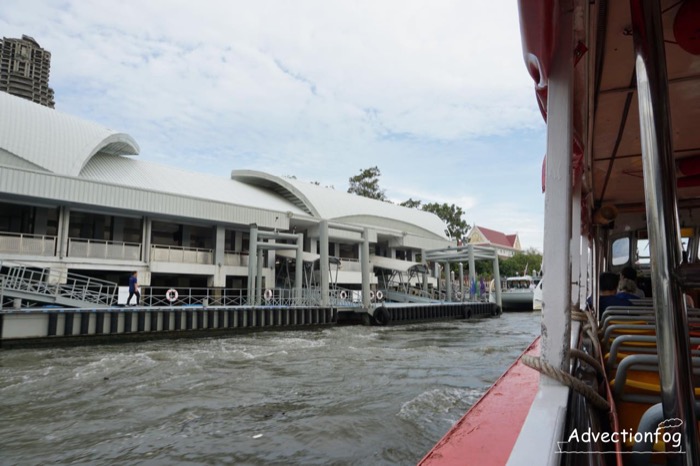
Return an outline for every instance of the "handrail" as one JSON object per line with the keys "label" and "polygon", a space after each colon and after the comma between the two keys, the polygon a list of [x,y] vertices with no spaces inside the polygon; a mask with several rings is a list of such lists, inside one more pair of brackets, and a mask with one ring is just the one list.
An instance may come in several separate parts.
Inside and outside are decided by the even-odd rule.
{"label": "handrail", "polygon": [[214,250],[205,248],[195,248],[179,246],[152,244],[150,256],[152,261],[158,261],[184,263],[213,264]]}
{"label": "handrail", "polygon": [[14,262],[0,261],[0,270],[6,268],[5,272],[1,274],[3,291],[10,290],[36,296],[38,298],[49,298],[58,303],[61,299],[82,301],[90,304],[109,305],[115,305],[118,287],[115,283],[66,271],[47,268],[35,268]]}
{"label": "handrail", "polygon": [[53,256],[56,252],[57,237],[50,235],[39,235],[22,233],[8,232],[0,232],[0,251],[17,254],[48,256]]}
{"label": "handrail", "polygon": [[110,259],[140,260],[142,244],[134,242],[112,241],[95,239],[75,238],[68,238],[68,257],[75,257],[99,258]]}

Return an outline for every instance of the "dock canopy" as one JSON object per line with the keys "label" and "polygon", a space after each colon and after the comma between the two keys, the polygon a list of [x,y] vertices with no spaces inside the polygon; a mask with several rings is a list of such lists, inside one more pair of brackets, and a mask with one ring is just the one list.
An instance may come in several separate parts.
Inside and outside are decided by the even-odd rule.
{"label": "dock canopy", "polygon": [[[290,249],[288,250],[279,250],[275,251],[276,255],[282,257],[289,259],[296,260],[296,251]],[[305,262],[312,263],[320,259],[320,255],[318,254],[307,252],[302,252],[302,260]]]}
{"label": "dock canopy", "polygon": [[407,272],[410,268],[414,266],[419,265],[419,263],[415,262],[396,259],[373,255],[370,255],[370,262],[373,267],[385,269],[393,270],[401,272]]}

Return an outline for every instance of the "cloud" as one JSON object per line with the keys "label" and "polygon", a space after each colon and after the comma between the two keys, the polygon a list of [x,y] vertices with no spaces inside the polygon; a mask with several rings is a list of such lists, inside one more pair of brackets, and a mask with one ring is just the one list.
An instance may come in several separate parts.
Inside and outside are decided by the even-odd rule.
{"label": "cloud", "polygon": [[[391,198],[419,197],[427,201],[456,203],[473,216],[469,221],[507,230],[535,230],[542,213],[497,212],[491,207],[510,208],[509,198],[541,206],[537,170],[543,151],[543,127],[521,54],[517,8],[511,0],[488,2],[439,0],[428,3],[421,1],[219,1],[127,0],[119,2],[8,0],[0,4],[0,28],[8,38],[29,34],[52,53],[51,85],[56,90],[56,108],[131,134],[141,144],[141,158],[217,174],[236,168],[251,168],[318,181],[344,189],[348,178],[362,168],[379,165],[383,173],[382,183]],[[508,171],[534,178],[526,184]]]}

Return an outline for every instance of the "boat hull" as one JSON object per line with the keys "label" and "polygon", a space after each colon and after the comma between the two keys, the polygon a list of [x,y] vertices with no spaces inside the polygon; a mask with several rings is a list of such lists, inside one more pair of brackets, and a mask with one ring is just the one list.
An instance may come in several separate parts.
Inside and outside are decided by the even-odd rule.
{"label": "boat hull", "polygon": [[503,311],[533,311],[533,290],[514,290],[512,291],[504,291],[501,296]]}

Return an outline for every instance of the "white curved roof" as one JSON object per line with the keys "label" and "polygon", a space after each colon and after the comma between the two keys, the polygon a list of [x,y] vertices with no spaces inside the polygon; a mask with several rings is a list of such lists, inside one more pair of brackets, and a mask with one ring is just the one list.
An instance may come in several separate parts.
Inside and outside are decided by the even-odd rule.
{"label": "white curved roof", "polygon": [[273,192],[221,176],[187,171],[168,166],[130,158],[105,154],[97,154],[88,162],[80,173],[80,178],[114,184],[214,201],[282,212],[291,212],[298,215],[307,216],[306,212]]}
{"label": "white curved roof", "polygon": [[92,156],[98,153],[105,153],[119,155],[137,155],[139,151],[138,144],[131,136],[111,130],[100,125],[65,114],[52,109],[9,94],[5,92],[0,92],[0,149],[12,155],[52,173],[76,177]]}
{"label": "white curved roof", "polygon": [[232,179],[274,190],[285,197],[310,214],[322,219],[341,221],[353,220],[368,224],[383,226],[387,220],[391,220],[393,230],[403,225],[412,227],[428,233],[440,239],[448,239],[445,233],[446,225],[439,217],[432,213],[405,207],[386,202],[375,200],[293,179],[282,178],[262,172],[250,170],[234,170],[231,175]]}

